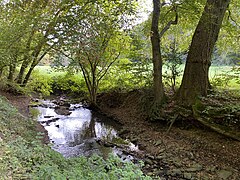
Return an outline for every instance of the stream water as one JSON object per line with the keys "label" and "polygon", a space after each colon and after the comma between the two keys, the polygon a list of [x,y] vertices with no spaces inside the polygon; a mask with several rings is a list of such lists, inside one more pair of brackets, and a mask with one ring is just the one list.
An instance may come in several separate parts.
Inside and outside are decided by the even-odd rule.
{"label": "stream water", "polygon": [[[123,146],[127,148],[131,151],[138,151],[138,149],[135,145],[128,141],[123,139],[118,136],[118,132],[121,127],[115,122],[103,116],[84,107],[80,104],[69,104],[69,106],[64,107],[64,113],[59,113],[60,106],[52,101],[47,100],[41,101],[41,105],[34,107],[39,110],[38,120],[44,127],[47,130],[49,138],[52,144],[52,148],[60,153],[65,157],[87,156],[91,156],[93,154],[97,154],[106,157],[111,153],[112,153],[120,157],[124,160],[131,160],[133,157],[127,154],[119,147]],[[100,143],[99,144],[99,140],[113,144],[117,144],[121,146],[105,147],[107,146]]]}

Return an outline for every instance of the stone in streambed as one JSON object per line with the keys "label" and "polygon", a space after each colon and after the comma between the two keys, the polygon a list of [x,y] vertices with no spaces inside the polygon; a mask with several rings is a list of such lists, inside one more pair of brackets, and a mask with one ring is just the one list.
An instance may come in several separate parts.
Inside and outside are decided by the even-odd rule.
{"label": "stone in streambed", "polygon": [[185,172],[183,175],[184,178],[188,180],[191,180],[192,178],[192,174],[190,173]]}
{"label": "stone in streambed", "polygon": [[201,171],[203,169],[202,165],[195,163],[197,164],[193,164],[192,167],[186,169],[185,171],[188,172],[194,172]]}
{"label": "stone in streambed", "polygon": [[155,144],[153,145],[158,146],[162,144],[162,141],[160,140],[158,140],[153,143]]}
{"label": "stone in streambed", "polygon": [[126,129],[121,129],[123,130],[120,130],[118,134],[120,135],[118,136],[122,136],[127,134],[131,132],[130,131]]}
{"label": "stone in streambed", "polygon": [[182,175],[182,171],[179,169],[174,169],[170,171],[168,171],[168,175],[174,176],[178,176]]}
{"label": "stone in streambed", "polygon": [[217,172],[218,177],[221,179],[226,180],[232,175],[232,171],[225,170],[221,170]]}
{"label": "stone in streambed", "polygon": [[146,160],[145,158],[145,163],[149,164],[150,165],[154,164],[153,163],[153,161],[151,159],[147,158]]}

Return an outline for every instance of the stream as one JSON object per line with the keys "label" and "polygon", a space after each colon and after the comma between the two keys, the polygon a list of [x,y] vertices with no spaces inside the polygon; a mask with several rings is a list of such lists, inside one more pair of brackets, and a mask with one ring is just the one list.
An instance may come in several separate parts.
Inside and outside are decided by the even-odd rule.
{"label": "stream", "polygon": [[121,129],[121,126],[112,120],[100,114],[90,110],[86,108],[81,104],[71,104],[64,100],[38,100],[38,105],[32,108],[38,109],[39,113],[37,119],[44,127],[47,130],[50,141],[52,144],[52,149],[60,153],[67,158],[71,157],[84,156],[90,156],[94,154],[100,155],[105,158],[111,153],[116,155],[124,161],[134,160],[134,157],[125,152],[137,152],[139,151],[137,146],[125,139],[119,137],[118,133]]}

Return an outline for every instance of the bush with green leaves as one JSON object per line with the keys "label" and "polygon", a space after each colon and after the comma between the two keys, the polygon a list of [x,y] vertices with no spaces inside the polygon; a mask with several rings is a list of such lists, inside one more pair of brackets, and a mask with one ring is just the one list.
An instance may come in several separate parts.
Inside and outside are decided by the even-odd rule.
{"label": "bush with green leaves", "polygon": [[152,72],[151,67],[148,62],[140,61],[136,62],[132,62],[128,59],[124,58],[126,59],[120,59],[117,63],[113,65],[109,71],[105,76],[100,84],[100,92],[104,91],[121,90],[125,90],[129,91],[134,89],[138,89],[144,87],[148,87],[152,85],[151,78],[152,80]]}
{"label": "bush with green leaves", "polygon": [[85,94],[87,91],[85,83],[84,78],[79,74],[74,75],[70,73],[65,73],[60,75],[54,76],[52,78],[53,82],[52,87],[53,92],[58,93],[64,93],[73,95],[85,95]]}
{"label": "bush with green leaves", "polygon": [[44,96],[48,96],[53,92],[52,90],[52,86],[53,82],[51,74],[43,73],[38,70],[35,70],[32,75],[30,81],[27,85],[27,87],[29,90],[37,92]]}

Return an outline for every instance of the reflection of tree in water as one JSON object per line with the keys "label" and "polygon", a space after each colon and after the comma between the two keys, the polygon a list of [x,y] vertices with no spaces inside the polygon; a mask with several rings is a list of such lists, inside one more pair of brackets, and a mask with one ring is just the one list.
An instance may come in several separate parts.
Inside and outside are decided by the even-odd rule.
{"label": "reflection of tree in water", "polygon": [[97,136],[97,137],[101,137],[101,139],[103,139],[107,141],[112,141],[113,137],[117,136],[116,135],[116,132],[112,126],[107,125],[103,123],[97,123],[95,127],[96,128]]}
{"label": "reflection of tree in water", "polygon": [[92,116],[90,122],[84,123],[82,131],[83,139],[89,139],[97,137],[96,135],[95,126],[95,120]]}
{"label": "reflection of tree in water", "polygon": [[96,137],[95,126],[95,122],[93,118],[92,117],[90,121],[86,121],[82,124],[82,128],[81,126],[77,131],[68,133],[67,135],[67,139],[69,139],[69,140],[73,142],[71,142],[71,146],[73,146],[81,144],[85,141],[83,140],[90,139]]}

